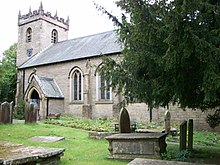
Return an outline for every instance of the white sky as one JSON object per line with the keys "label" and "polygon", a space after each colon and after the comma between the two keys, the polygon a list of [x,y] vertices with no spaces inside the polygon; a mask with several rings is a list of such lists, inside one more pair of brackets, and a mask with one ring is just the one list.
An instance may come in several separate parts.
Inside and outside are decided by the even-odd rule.
{"label": "white sky", "polygon": [[44,12],[51,12],[52,17],[57,10],[58,17],[64,18],[66,20],[69,15],[70,20],[69,39],[74,38],[111,30],[115,28],[111,20],[109,20],[107,16],[102,14],[101,12],[97,10],[93,4],[94,1],[104,7],[109,11],[116,15],[120,12],[115,5],[113,0],[5,0],[0,2],[0,22],[1,20],[0,29],[0,59],[3,52],[9,48],[13,43],[17,42],[18,36],[18,29],[17,22],[19,9],[21,11],[21,15],[28,14],[30,6],[32,11],[38,10],[41,1],[42,1],[43,5]]}

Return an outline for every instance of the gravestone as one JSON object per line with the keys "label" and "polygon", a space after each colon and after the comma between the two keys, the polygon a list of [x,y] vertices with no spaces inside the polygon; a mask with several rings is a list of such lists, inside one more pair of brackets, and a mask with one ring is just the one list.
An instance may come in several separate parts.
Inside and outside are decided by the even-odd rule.
{"label": "gravestone", "polygon": [[131,133],[130,122],[130,118],[128,112],[126,108],[122,108],[120,112],[119,121],[119,133]]}
{"label": "gravestone", "polygon": [[0,123],[7,124],[11,124],[12,122],[11,118],[12,120],[12,113],[10,108],[10,104],[7,102],[5,102],[1,104],[0,113]]}
{"label": "gravestone", "polygon": [[189,119],[188,128],[188,150],[191,151],[193,150],[193,119]]}
{"label": "gravestone", "polygon": [[185,150],[186,150],[186,146],[187,134],[187,121],[183,121],[180,126],[180,151]]}
{"label": "gravestone", "polygon": [[38,110],[37,106],[32,103],[26,103],[25,108],[25,123],[36,123],[37,119],[37,108]]}
{"label": "gravestone", "polygon": [[14,107],[13,109],[14,105],[13,107],[13,100],[10,104],[10,121],[12,124],[13,120],[13,113]]}
{"label": "gravestone", "polygon": [[171,123],[170,125],[171,121],[170,123],[171,116],[169,111],[167,109],[165,112],[165,133],[166,133],[170,134],[171,130],[170,132],[171,128]]}

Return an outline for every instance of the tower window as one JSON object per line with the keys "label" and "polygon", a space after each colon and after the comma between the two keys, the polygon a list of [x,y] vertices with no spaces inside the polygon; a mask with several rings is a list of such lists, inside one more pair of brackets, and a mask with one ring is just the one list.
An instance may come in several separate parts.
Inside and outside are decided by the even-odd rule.
{"label": "tower window", "polygon": [[57,30],[53,29],[55,30],[52,30],[51,37],[51,43],[57,43],[58,41],[58,34]]}
{"label": "tower window", "polygon": [[29,27],[26,32],[26,41],[27,43],[32,41],[32,29]]}

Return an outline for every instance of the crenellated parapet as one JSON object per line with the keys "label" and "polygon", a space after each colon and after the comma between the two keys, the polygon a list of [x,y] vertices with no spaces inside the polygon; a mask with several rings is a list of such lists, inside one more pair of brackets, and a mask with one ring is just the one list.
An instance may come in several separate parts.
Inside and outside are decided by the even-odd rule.
{"label": "crenellated parapet", "polygon": [[21,13],[19,10],[18,19],[18,26],[20,26],[37,20],[41,19],[49,22],[53,24],[56,24],[61,27],[67,30],[69,30],[69,18],[68,16],[66,20],[62,19],[64,18],[59,18],[57,15],[57,11],[54,16],[49,12],[44,12],[42,2],[41,3],[38,10],[34,10],[32,13],[31,9],[32,8],[30,8],[28,13],[24,15],[21,15]]}

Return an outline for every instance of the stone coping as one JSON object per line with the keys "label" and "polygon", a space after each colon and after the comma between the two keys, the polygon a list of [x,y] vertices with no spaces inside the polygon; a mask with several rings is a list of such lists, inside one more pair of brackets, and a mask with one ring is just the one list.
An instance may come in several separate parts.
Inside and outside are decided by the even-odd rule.
{"label": "stone coping", "polygon": [[127,164],[128,165],[201,165],[201,163],[196,163],[186,162],[170,161],[160,160],[152,159],[136,158],[134,160]]}
{"label": "stone coping", "polygon": [[32,141],[43,142],[50,143],[55,142],[66,139],[64,137],[52,136],[35,136],[28,139],[28,140]]}
{"label": "stone coping", "polygon": [[49,160],[51,163],[53,160],[54,164],[54,165],[57,164],[61,156],[63,156],[65,149],[63,148],[48,148],[32,146],[24,146],[21,144],[15,144],[8,142],[4,142],[0,141],[0,164],[6,164],[4,165],[13,164],[34,164],[34,162],[45,162]]}
{"label": "stone coping", "polygon": [[100,139],[104,139],[108,136],[110,136],[117,133],[109,132],[100,132],[92,131],[88,131],[89,137],[89,138]]}
{"label": "stone coping", "polygon": [[166,136],[168,134],[164,133],[160,133],[156,132],[157,133],[123,133],[112,135],[105,138],[108,140],[112,140],[116,139],[123,140],[129,139],[129,140],[133,139],[137,140],[140,139],[138,140],[145,139],[159,139]]}

